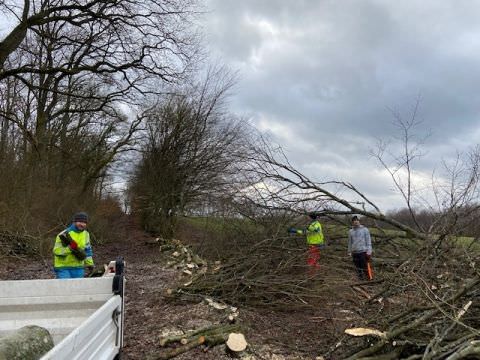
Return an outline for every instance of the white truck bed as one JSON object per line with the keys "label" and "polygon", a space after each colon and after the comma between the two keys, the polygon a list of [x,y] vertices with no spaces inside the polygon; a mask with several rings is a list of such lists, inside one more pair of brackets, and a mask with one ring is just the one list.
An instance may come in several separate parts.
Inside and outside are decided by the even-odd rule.
{"label": "white truck bed", "polygon": [[[114,359],[120,352],[123,340],[123,283],[123,275],[117,280],[112,276],[95,278],[75,279],[0,281],[0,337],[27,325],[36,325],[47,329],[53,337],[55,347],[41,358],[41,360],[105,360]],[[122,284],[119,291],[111,290],[117,286],[120,280]]]}

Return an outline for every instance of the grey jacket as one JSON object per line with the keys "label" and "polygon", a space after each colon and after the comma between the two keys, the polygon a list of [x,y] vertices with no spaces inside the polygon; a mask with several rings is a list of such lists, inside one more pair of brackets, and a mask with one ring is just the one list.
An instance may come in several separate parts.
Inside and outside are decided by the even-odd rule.
{"label": "grey jacket", "polygon": [[348,253],[358,253],[365,252],[371,256],[372,250],[371,239],[370,234],[368,229],[362,225],[357,228],[354,227],[349,230],[348,243]]}

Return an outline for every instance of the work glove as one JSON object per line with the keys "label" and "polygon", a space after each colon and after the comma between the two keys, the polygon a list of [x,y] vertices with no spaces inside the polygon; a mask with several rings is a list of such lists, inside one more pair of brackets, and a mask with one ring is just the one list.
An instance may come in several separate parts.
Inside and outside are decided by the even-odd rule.
{"label": "work glove", "polygon": [[78,248],[78,244],[73,240],[71,240],[69,244],[69,245],[72,250],[76,250]]}
{"label": "work glove", "polygon": [[287,229],[288,233],[292,234],[296,234],[297,230],[297,229],[293,227],[290,227]]}
{"label": "work glove", "polygon": [[367,252],[366,256],[365,256],[367,261],[370,261],[371,259],[371,254],[368,254]]}
{"label": "work glove", "polygon": [[71,251],[74,256],[79,260],[81,261],[85,260],[86,256],[86,255],[85,251],[80,248],[76,247],[75,249],[71,248]]}
{"label": "work glove", "polygon": [[70,245],[71,238],[70,238],[68,234],[63,233],[59,235],[59,237],[63,246],[66,247]]}

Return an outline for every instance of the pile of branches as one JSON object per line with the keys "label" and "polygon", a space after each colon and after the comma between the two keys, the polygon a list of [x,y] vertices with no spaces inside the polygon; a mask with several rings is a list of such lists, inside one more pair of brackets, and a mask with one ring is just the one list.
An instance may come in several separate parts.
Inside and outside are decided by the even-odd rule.
{"label": "pile of branches", "polygon": [[0,254],[4,255],[15,256],[23,256],[30,255],[34,254],[37,250],[37,245],[40,241],[38,238],[30,235],[14,233],[9,231],[0,231]]}
{"label": "pile of branches", "polygon": [[244,249],[220,264],[207,266],[207,271],[193,275],[191,282],[177,289],[176,296],[199,297],[208,296],[236,306],[263,307],[277,310],[300,311],[321,305],[322,311],[326,313],[341,309],[352,311],[359,315],[354,322],[353,326],[366,326],[377,330],[371,335],[360,338],[344,337],[340,345],[323,352],[326,357],[356,359],[412,359],[451,360],[480,357],[480,302],[480,274],[478,268],[478,254],[456,243],[455,239],[438,245],[434,240],[410,239],[376,240],[374,245],[376,278],[374,282],[367,284],[359,283],[354,277],[351,262],[346,256],[346,242],[331,243],[322,253],[320,272],[311,275],[305,265],[306,250],[303,242],[296,242],[289,238],[265,239]]}
{"label": "pile of branches", "polygon": [[290,311],[308,308],[329,300],[339,291],[350,293],[348,281],[351,277],[352,271],[348,266],[342,267],[338,260],[331,257],[327,261],[337,263],[332,265],[322,259],[321,268],[316,272],[311,272],[306,265],[306,249],[303,238],[301,244],[296,243],[292,238],[286,238],[266,239],[244,248],[223,262],[208,267],[208,271],[195,275],[187,286],[180,286],[175,293],[180,296],[208,296],[236,306],[265,307],[278,310],[286,309]]}
{"label": "pile of branches", "polygon": [[453,241],[440,247],[436,246],[434,241],[425,241],[423,246],[410,253],[410,257],[406,259],[389,275],[382,290],[369,301],[370,305],[375,301],[393,300],[396,305],[383,311],[390,314],[370,318],[371,325],[385,330],[379,338],[372,343],[371,339],[367,339],[359,345],[354,353],[350,353],[349,359],[422,359],[437,360],[476,359],[480,358],[480,305],[478,301],[480,297],[480,273],[478,266],[479,254],[472,255]]}

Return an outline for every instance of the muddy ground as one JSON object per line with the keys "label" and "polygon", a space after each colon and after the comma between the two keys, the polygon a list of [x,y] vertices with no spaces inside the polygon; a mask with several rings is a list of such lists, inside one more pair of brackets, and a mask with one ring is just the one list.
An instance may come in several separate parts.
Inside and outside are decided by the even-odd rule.
{"label": "muddy ground", "polygon": [[[158,246],[152,243],[152,237],[130,226],[122,239],[114,243],[94,245],[94,256],[96,265],[107,263],[118,256],[124,256],[127,266],[125,341],[122,359],[154,359],[165,350],[159,346],[160,335],[176,330],[188,330],[225,322],[226,314],[224,310],[217,310],[200,299],[192,302],[182,301],[172,301],[167,294],[167,289],[174,288],[177,282],[187,280],[181,270],[166,266],[169,255],[159,251]],[[348,327],[365,325],[366,321],[362,304],[367,300],[353,289],[348,296],[358,298],[358,302],[347,302],[342,300],[342,296],[332,299],[327,303],[319,303],[318,308],[302,311],[275,311],[268,308],[256,309],[239,309],[238,321],[245,329],[244,333],[250,346],[246,356],[255,359],[343,359],[349,351],[343,344],[348,340],[343,331]],[[54,278],[49,258],[32,260],[16,256],[3,260],[0,265],[0,279],[23,279]],[[176,359],[230,359],[223,344],[212,348],[199,347],[176,357]]]}

